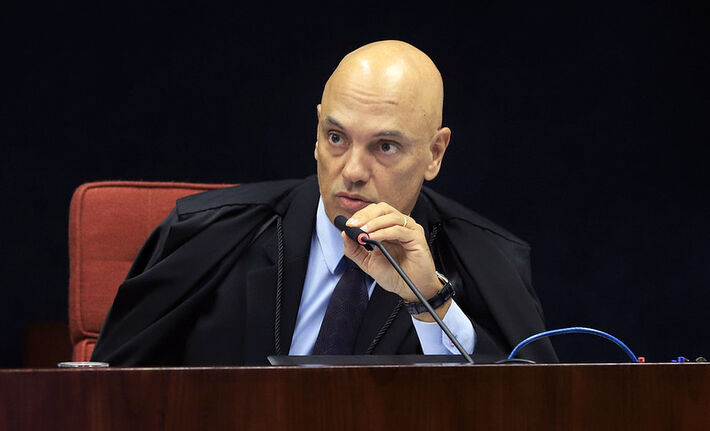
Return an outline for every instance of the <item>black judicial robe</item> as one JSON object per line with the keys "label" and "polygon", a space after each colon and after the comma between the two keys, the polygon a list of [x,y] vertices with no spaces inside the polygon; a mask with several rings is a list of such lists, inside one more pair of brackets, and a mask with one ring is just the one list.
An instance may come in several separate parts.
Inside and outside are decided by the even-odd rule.
{"label": "black judicial robe", "polygon": [[[317,179],[313,176],[302,180],[289,180],[249,184],[197,194],[178,200],[175,208],[150,236],[139,253],[117,295],[105,321],[91,360],[109,362],[112,366],[243,365],[267,364],[267,355],[288,353],[302,293],[319,195]],[[478,337],[474,356],[503,358],[521,340],[544,329],[541,305],[531,285],[528,245],[511,234],[457,203],[424,187],[411,216],[426,229],[437,269],[455,283],[455,300],[472,321]],[[355,346],[355,354],[421,354],[421,348],[409,315],[401,305],[399,297],[376,286],[368,306]],[[557,361],[549,340],[540,340],[523,349],[520,356],[543,362]]]}

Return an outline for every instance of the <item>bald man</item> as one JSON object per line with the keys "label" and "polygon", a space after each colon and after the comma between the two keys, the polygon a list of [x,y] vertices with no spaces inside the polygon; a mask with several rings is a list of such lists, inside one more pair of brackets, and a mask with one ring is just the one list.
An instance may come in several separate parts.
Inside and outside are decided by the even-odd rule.
{"label": "bald man", "polygon": [[[327,82],[317,109],[318,127],[314,155],[317,162],[317,178],[251,184],[195,195],[179,200],[171,215],[152,233],[119,290],[100,335],[92,359],[116,365],[266,365],[268,355],[451,354],[458,353],[379,250],[368,251],[339,232],[332,222],[338,214],[347,217],[347,224],[368,231],[371,238],[382,242],[464,347],[474,358],[501,359],[521,340],[544,329],[541,306],[531,286],[528,245],[486,219],[423,186],[423,182],[437,177],[452,131],[442,126],[443,86],[441,75],[428,55],[401,41],[380,41],[362,47],[344,57]],[[543,341],[526,348],[522,356],[538,361],[556,361],[550,342]]]}

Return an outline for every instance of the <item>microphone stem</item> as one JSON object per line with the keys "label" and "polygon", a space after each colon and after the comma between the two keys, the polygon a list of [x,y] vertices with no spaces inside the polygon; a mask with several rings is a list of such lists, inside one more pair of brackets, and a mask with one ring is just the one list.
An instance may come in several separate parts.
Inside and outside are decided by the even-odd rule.
{"label": "microphone stem", "polygon": [[379,248],[380,250],[409,287],[418,299],[424,306],[444,332],[468,363],[474,363],[470,356],[431,306],[421,293],[382,244],[378,241],[367,238],[362,240],[367,243],[372,244]]}

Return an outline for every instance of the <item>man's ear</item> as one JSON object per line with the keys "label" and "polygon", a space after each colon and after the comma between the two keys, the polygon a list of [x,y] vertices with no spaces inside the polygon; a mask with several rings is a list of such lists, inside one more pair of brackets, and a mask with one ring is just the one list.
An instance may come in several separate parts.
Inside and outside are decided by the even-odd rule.
{"label": "man's ear", "polygon": [[433,139],[429,149],[430,150],[431,160],[428,165],[424,176],[427,181],[433,180],[439,173],[444,154],[449,145],[451,134],[451,130],[447,127],[443,127],[438,130]]}
{"label": "man's ear", "polygon": [[314,157],[317,161],[318,159],[318,142],[319,126],[319,122],[321,114],[321,104],[317,104],[317,117],[318,121],[316,133],[316,140],[314,150]]}

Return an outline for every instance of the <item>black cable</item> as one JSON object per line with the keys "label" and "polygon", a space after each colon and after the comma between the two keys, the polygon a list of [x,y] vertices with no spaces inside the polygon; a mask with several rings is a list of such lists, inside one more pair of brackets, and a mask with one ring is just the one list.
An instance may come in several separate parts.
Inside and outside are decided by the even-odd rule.
{"label": "black cable", "polygon": [[520,358],[514,358],[510,359],[503,359],[495,362],[495,364],[534,364],[537,362],[528,359]]}
{"label": "black cable", "polygon": [[280,341],[281,314],[283,290],[284,255],[284,244],[282,222],[281,217],[278,217],[276,221],[278,255],[277,272],[276,300],[275,305],[274,339],[275,341],[275,351],[276,355],[281,355],[281,339]]}

